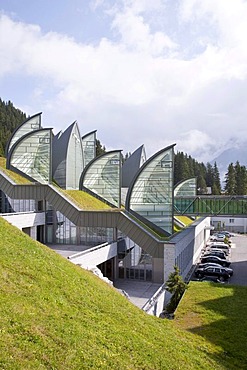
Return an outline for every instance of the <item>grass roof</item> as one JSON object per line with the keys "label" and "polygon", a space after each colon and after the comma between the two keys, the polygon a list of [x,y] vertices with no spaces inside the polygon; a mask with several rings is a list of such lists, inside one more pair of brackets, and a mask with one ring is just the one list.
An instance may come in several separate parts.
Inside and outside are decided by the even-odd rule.
{"label": "grass roof", "polygon": [[0,157],[0,170],[6,174],[9,178],[17,184],[31,184],[31,181],[30,181],[24,177],[10,170],[6,169],[6,158],[2,157]]}

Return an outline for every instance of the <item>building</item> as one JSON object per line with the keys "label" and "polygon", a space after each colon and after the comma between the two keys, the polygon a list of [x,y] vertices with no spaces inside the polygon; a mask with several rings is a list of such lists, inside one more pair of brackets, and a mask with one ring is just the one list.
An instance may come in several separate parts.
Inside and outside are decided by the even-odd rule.
{"label": "building", "polygon": [[[3,217],[35,239],[50,246],[55,245],[65,250],[73,247],[74,256],[70,256],[70,260],[86,268],[98,266],[104,275],[113,281],[117,279],[130,279],[164,284],[176,263],[185,279],[209,236],[210,228],[210,217],[205,217],[198,220],[181,232],[173,235],[174,211],[174,188],[173,184],[174,144],[159,151],[147,160],[144,146],[139,147],[122,166],[121,150],[110,151],[96,158],[96,130],[81,136],[77,122],[72,123],[65,132],[54,135],[51,128],[41,128],[41,112],[29,118],[14,131],[6,148],[6,169],[0,169],[0,212]],[[89,209],[77,204],[75,194],[89,197],[99,204],[97,209]],[[180,185],[176,192],[195,192],[195,178]],[[19,184],[12,178],[10,171],[20,175],[24,181]]]}

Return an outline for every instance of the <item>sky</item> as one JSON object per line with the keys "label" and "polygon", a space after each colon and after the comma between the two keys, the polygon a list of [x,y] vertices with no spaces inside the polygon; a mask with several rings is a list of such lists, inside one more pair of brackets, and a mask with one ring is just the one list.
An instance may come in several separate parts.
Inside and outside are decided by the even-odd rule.
{"label": "sky", "polygon": [[144,143],[148,157],[169,145],[176,144],[175,151],[183,151],[199,161],[207,162],[216,157],[227,148],[240,146],[247,142],[247,41],[247,0],[51,0],[0,0],[0,96],[2,100],[11,102],[29,116],[42,111],[42,124],[44,128],[52,127],[55,134],[77,120],[82,136],[97,129],[97,137],[107,150],[122,149],[123,153],[132,152]]}

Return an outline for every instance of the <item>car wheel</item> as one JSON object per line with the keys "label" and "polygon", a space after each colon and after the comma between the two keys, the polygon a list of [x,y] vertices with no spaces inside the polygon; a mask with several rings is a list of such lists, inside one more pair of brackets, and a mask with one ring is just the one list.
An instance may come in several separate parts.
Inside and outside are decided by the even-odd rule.
{"label": "car wheel", "polygon": [[223,276],[219,276],[221,277],[218,277],[219,281],[224,282],[222,281],[226,280]]}
{"label": "car wheel", "polygon": [[198,276],[198,278],[202,278],[204,276],[200,273],[196,276]]}

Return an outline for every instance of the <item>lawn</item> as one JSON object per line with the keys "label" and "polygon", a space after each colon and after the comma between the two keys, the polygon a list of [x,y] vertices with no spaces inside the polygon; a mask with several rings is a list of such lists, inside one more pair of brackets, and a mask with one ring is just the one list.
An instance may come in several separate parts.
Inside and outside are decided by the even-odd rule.
{"label": "lawn", "polygon": [[[204,283],[190,286],[184,297],[173,321],[159,319],[148,315],[133,305],[115,289],[88,271],[84,270],[37,242],[32,240],[26,235],[0,218],[0,369],[11,370],[48,369],[108,369],[144,369],[181,370],[202,369],[246,369],[244,332],[246,333],[245,315],[246,311],[246,291],[228,286],[213,287]],[[230,323],[229,328],[219,324],[223,320]],[[233,343],[230,347],[226,342]]]}

